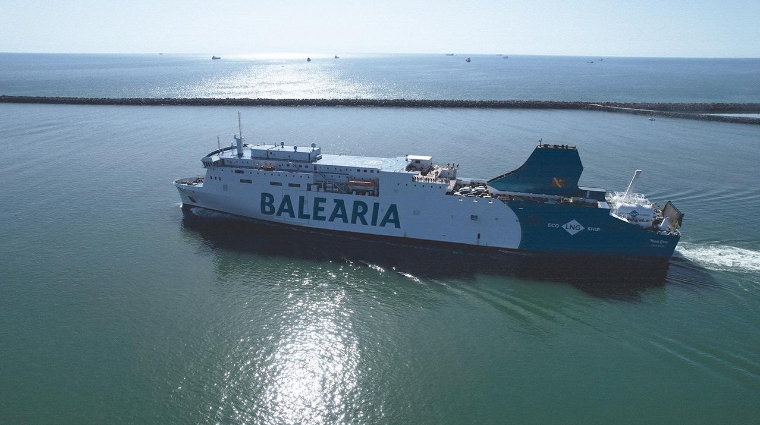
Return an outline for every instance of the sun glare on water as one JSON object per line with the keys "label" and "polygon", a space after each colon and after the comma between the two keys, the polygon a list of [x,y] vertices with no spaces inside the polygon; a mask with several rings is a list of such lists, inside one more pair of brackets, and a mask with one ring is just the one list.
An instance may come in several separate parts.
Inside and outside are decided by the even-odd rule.
{"label": "sun glare on water", "polygon": [[189,97],[212,97],[286,99],[319,99],[342,98],[361,98],[372,97],[373,90],[366,83],[347,76],[334,58],[315,58],[308,63],[306,55],[294,57],[290,55],[253,58],[250,65],[213,78],[187,88]]}
{"label": "sun glare on water", "polygon": [[236,423],[287,424],[322,424],[353,423],[363,415],[358,381],[360,377],[360,346],[351,325],[352,313],[346,306],[345,292],[317,293],[290,295],[287,307],[265,325],[259,322],[254,325],[267,331],[255,340],[241,339],[231,355],[221,386],[219,410],[212,413],[210,420],[231,420]]}
{"label": "sun glare on water", "polygon": [[320,424],[345,422],[346,407],[351,404],[351,394],[355,395],[357,384],[358,343],[347,324],[340,321],[347,319],[341,314],[343,294],[333,300],[327,300],[314,304],[301,302],[293,306],[292,317],[296,319],[288,325],[288,330],[274,352],[267,373],[271,375],[270,384],[265,390],[263,397],[268,405],[269,417],[275,423],[303,423]]}

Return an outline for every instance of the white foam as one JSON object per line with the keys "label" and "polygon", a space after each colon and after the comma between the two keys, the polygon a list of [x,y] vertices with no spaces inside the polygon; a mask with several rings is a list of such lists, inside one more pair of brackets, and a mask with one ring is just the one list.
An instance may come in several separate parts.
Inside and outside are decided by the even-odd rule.
{"label": "white foam", "polygon": [[206,218],[215,218],[220,216],[220,214],[216,213],[216,212],[196,207],[192,207],[190,210],[191,213],[196,216]]}
{"label": "white foam", "polygon": [[409,273],[404,272],[396,271],[396,273],[413,281],[417,283],[421,283],[421,280],[417,277]]}
{"label": "white foam", "polygon": [[191,213],[196,216],[201,218],[221,220],[235,220],[239,219],[238,217],[233,215],[217,211],[208,210],[203,208],[197,207],[192,207],[190,210]]}
{"label": "white foam", "polygon": [[383,273],[385,272],[385,269],[382,267],[378,265],[367,262],[365,264],[371,269],[372,269],[378,272]]}
{"label": "white foam", "polygon": [[760,271],[760,252],[747,249],[730,246],[714,244],[707,245],[686,243],[680,243],[675,250],[685,258],[712,270],[744,272],[756,272]]}

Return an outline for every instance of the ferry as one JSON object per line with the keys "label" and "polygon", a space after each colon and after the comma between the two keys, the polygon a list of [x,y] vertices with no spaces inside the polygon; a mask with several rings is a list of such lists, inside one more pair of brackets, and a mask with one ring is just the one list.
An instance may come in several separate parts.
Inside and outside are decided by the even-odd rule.
{"label": "ferry", "polygon": [[636,170],[626,190],[619,192],[577,185],[584,169],[575,146],[539,143],[522,167],[489,179],[458,177],[459,166],[453,163],[436,164],[430,155],[409,155],[394,157],[372,157],[329,154],[313,143],[309,146],[287,145],[283,142],[251,145],[244,142],[242,128],[229,146],[215,150],[200,159],[206,175],[179,179],[173,182],[179,192],[183,209],[201,208],[286,226],[396,241],[515,253],[606,256],[668,262],[679,240],[683,215],[670,201],[660,207],[632,189],[642,170]]}

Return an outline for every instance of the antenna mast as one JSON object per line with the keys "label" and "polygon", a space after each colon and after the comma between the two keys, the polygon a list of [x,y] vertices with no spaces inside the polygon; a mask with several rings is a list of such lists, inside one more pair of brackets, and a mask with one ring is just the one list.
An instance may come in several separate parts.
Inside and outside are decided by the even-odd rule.
{"label": "antenna mast", "polygon": [[623,202],[627,202],[631,194],[635,183],[639,176],[642,172],[642,170],[635,170],[635,172],[631,181],[629,184],[627,189],[623,197]]}
{"label": "antenna mast", "polygon": [[239,110],[238,112],[239,128],[239,135],[235,137],[235,138],[237,145],[237,154],[238,158],[242,158],[243,154],[243,146],[242,127],[241,114]]}

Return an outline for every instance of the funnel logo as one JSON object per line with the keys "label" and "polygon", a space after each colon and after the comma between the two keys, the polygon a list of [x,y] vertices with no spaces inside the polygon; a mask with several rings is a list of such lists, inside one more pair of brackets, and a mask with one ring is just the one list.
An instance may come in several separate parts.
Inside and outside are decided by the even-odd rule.
{"label": "funnel logo", "polygon": [[575,220],[573,220],[563,225],[562,228],[566,230],[570,235],[573,235],[585,229],[582,225]]}

